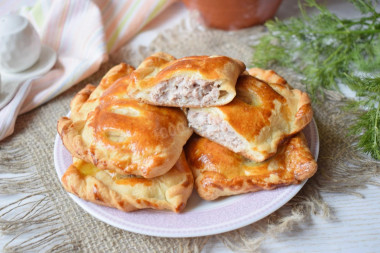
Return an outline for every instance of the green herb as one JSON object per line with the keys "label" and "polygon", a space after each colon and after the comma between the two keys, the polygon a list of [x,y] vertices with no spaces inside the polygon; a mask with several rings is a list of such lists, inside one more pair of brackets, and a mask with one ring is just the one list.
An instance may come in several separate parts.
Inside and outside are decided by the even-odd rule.
{"label": "green herb", "polygon": [[[304,76],[303,82],[314,101],[324,99],[324,90],[329,89],[339,90],[339,84],[346,85],[354,91],[359,99],[349,104],[349,108],[361,114],[351,127],[351,134],[359,136],[358,146],[374,158],[380,160],[380,114],[379,110],[380,94],[380,13],[376,11],[375,5],[380,0],[349,0],[363,14],[361,18],[353,19],[343,19],[338,17],[322,5],[317,4],[315,0],[306,0],[304,4],[298,4],[301,11],[301,17],[291,18],[285,21],[276,20],[265,23],[269,33],[262,37],[258,44],[254,46],[255,50],[253,64],[257,66],[267,68],[277,65],[293,69]],[[319,12],[314,15],[307,15],[305,8],[314,8]]]}
{"label": "green herb", "polygon": [[366,77],[362,78],[351,76],[347,76],[347,84],[353,91],[354,89],[359,100],[350,102],[347,107],[348,108],[358,111],[362,108],[367,108],[359,117],[356,123],[352,124],[350,133],[354,135],[359,135],[360,137],[358,144],[363,150],[365,152],[369,153],[374,159],[380,160],[380,76],[374,77]]}

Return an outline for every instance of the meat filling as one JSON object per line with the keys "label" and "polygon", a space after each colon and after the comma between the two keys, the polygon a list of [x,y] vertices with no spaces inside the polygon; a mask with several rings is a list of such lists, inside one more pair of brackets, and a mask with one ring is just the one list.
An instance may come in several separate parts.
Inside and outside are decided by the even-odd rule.
{"label": "meat filling", "polygon": [[218,99],[220,97],[226,94],[226,92],[220,92],[220,81],[191,80],[191,78],[181,77],[175,77],[157,84],[151,93],[151,98],[155,101],[159,103],[175,103],[179,105],[197,105],[206,106],[215,103]]}
{"label": "meat filling", "polygon": [[200,112],[195,110],[189,109],[187,116],[189,123],[189,125],[195,129],[197,133],[230,149],[236,153],[244,151],[243,150],[244,145],[243,142],[239,137],[233,130],[230,125],[221,119],[212,114]]}

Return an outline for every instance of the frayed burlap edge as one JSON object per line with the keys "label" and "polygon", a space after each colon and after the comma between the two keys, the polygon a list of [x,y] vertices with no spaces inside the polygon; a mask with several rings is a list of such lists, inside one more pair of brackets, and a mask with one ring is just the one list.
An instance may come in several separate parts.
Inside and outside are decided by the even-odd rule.
{"label": "frayed burlap edge", "polygon": [[[14,195],[15,200],[0,207],[0,228],[2,235],[10,237],[9,242],[3,247],[3,252],[27,252],[43,250],[47,252],[51,251],[68,252],[73,251],[73,245],[69,243],[70,239],[66,234],[61,222],[59,214],[55,208],[48,191],[45,187],[40,176],[36,172],[35,157],[24,140],[14,137],[14,142],[5,141],[1,143],[0,150],[0,173],[8,175],[0,183],[0,194]],[[33,237],[28,235],[33,233]]]}
{"label": "frayed burlap edge", "polygon": [[[256,223],[234,231],[209,237],[187,238],[159,238],[140,235],[116,229],[98,221],[85,213],[68,198],[55,175],[52,151],[55,133],[55,123],[58,117],[67,114],[69,102],[73,95],[88,82],[96,83],[109,67],[121,61],[137,66],[146,56],[158,51],[164,51],[177,56],[222,54],[241,59],[249,66],[254,51],[251,47],[264,32],[263,26],[232,32],[225,32],[205,28],[190,19],[184,21],[173,29],[163,32],[147,47],[140,47],[136,52],[127,46],[112,57],[110,62],[106,64],[94,75],[49,103],[18,118],[15,134],[0,143],[0,173],[7,174],[8,178],[0,182],[0,194],[17,194],[15,201],[0,206],[0,228],[2,233],[10,236],[10,240],[4,248],[4,252],[22,252],[33,251],[56,252],[119,252],[123,251],[134,252],[200,252],[209,239],[222,241],[231,250],[239,252],[260,252],[260,246],[266,240],[311,220],[312,215],[319,215],[328,219],[333,217],[333,211],[322,199],[320,192],[346,193],[361,196],[355,191],[369,184],[380,185],[374,179],[380,175],[380,164],[355,149],[355,140],[347,137],[347,123],[356,116],[344,112],[341,108],[346,99],[341,93],[327,91],[327,98],[324,102],[313,105],[320,136],[320,152],[318,160],[318,172],[291,201],[274,213]],[[275,69],[281,74],[294,86],[300,89],[304,88],[295,74],[282,69]],[[85,225],[92,229],[81,229]]]}

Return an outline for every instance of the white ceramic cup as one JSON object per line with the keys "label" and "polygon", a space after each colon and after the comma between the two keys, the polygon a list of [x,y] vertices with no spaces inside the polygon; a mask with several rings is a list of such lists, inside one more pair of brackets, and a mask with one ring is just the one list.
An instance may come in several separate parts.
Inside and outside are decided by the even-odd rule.
{"label": "white ceramic cup", "polygon": [[9,14],[4,16],[0,17],[0,71],[14,73],[23,71],[31,67],[39,59],[41,51],[41,41],[35,29],[27,19],[21,16],[14,14]]}

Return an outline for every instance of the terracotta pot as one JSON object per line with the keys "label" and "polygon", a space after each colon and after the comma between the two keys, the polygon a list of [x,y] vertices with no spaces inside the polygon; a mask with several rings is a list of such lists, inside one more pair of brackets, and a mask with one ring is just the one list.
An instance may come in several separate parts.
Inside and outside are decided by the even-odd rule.
{"label": "terracotta pot", "polygon": [[198,10],[206,26],[227,30],[233,30],[247,27],[263,23],[274,16],[282,0],[182,0],[189,10]]}

